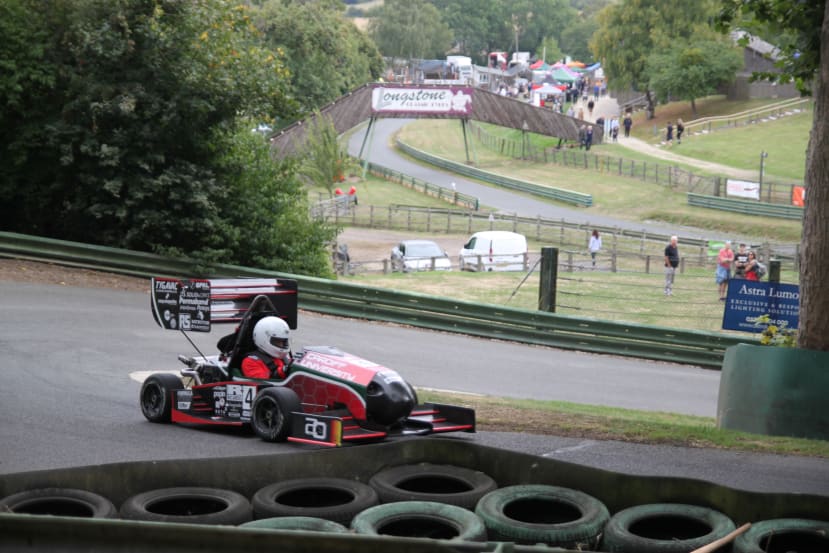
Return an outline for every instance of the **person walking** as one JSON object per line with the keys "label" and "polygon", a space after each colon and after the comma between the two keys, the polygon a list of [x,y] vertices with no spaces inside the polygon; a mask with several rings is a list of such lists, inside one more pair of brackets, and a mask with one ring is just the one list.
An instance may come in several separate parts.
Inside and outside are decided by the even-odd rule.
{"label": "person walking", "polygon": [[674,128],[670,120],[667,122],[666,131],[666,141],[669,146],[672,145]]}
{"label": "person walking", "polygon": [[680,117],[677,121],[676,126],[676,131],[677,143],[681,145],[681,139],[685,128],[684,125],[683,121]]}
{"label": "person walking", "polygon": [[593,269],[596,267],[596,259],[597,253],[601,250],[602,244],[601,238],[598,230],[594,229],[590,238],[588,247],[591,257]]}
{"label": "person walking", "polygon": [[664,252],[665,278],[665,283],[664,294],[667,296],[672,296],[672,291],[676,270],[679,264],[678,240],[678,236],[671,236],[669,244],[665,248]]}
{"label": "person walking", "polygon": [[587,125],[585,137],[585,148],[588,152],[591,147],[593,139],[593,125]]}
{"label": "person walking", "polygon": [[720,250],[717,257],[717,266],[715,275],[715,279],[718,285],[720,301],[725,301],[727,291],[728,283],[731,277],[731,269],[734,259],[734,252],[732,249],[730,241],[726,241],[724,245]]}
{"label": "person walking", "polygon": [[624,135],[626,138],[630,137],[630,133],[632,125],[632,118],[630,113],[628,112],[625,117],[623,121],[624,131]]}

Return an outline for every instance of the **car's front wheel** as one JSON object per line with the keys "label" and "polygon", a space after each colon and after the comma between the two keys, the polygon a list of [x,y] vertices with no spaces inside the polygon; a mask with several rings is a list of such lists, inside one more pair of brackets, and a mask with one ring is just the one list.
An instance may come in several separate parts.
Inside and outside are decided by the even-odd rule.
{"label": "car's front wheel", "polygon": [[173,398],[174,391],[184,389],[181,379],[173,374],[160,373],[151,375],[144,381],[140,393],[140,404],[142,412],[149,421],[157,423],[170,423]]}
{"label": "car's front wheel", "polygon": [[251,424],[255,434],[265,441],[272,442],[284,441],[290,432],[291,420],[291,413],[301,411],[301,404],[297,395],[292,389],[281,387],[269,387],[260,390],[255,399],[252,407]]}

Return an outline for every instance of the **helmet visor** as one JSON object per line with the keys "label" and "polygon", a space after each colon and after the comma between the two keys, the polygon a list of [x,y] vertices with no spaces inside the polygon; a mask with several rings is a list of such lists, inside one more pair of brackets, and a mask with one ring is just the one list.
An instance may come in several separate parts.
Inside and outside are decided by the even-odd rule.
{"label": "helmet visor", "polygon": [[289,347],[289,340],[286,338],[282,338],[274,336],[270,337],[270,344],[280,349],[287,350]]}

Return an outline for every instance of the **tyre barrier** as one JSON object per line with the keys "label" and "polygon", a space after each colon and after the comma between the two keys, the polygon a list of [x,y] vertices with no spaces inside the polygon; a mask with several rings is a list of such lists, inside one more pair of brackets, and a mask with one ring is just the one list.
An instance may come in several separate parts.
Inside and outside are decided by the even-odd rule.
{"label": "tyre barrier", "polygon": [[748,531],[736,538],[732,549],[733,553],[786,553],[792,551],[803,553],[824,553],[829,551],[829,522],[805,519],[786,518],[762,521],[752,524]]}
{"label": "tyre barrier", "polygon": [[358,534],[424,538],[443,540],[459,540],[477,542],[487,541],[487,532],[483,521],[474,513],[461,507],[443,503],[423,501],[401,501],[374,506],[358,514],[352,522],[351,527]]}
{"label": "tyre barrier", "polygon": [[251,505],[247,498],[237,492],[223,489],[203,487],[176,487],[152,490],[129,497],[121,506],[120,511],[121,519],[196,524],[231,525],[235,526],[251,520],[252,516]]}
{"label": "tyre barrier", "polygon": [[[494,546],[517,553],[545,550],[539,543],[555,541],[547,535],[516,536],[514,545],[488,529],[484,498],[508,495],[495,515],[509,518],[511,526],[553,525],[574,523],[584,507],[567,507],[566,502],[537,508],[539,498],[529,493],[513,495],[524,486],[558,486],[590,495],[616,515],[607,524],[597,551],[625,551],[624,546],[613,546],[612,528],[628,508],[654,510],[625,525],[626,530],[655,542],[663,525],[672,539],[707,533],[707,522],[681,520],[684,531],[668,528],[688,513],[670,513],[662,504],[679,504],[707,511],[714,509],[736,522],[754,522],[754,529],[735,540],[734,553],[757,553],[757,542],[765,553],[813,553],[829,551],[826,540],[829,517],[829,495],[752,492],[700,480],[624,474],[454,439],[421,437],[333,449],[281,448],[273,453],[233,457],[127,462],[0,475],[0,537],[0,551],[11,553],[39,550],[104,550],[154,553],[158,551],[197,550],[207,553],[270,550],[285,552],[336,551],[343,553],[386,553],[390,550],[409,553],[435,553],[439,551],[490,552]],[[292,531],[241,529],[254,516],[253,497],[267,487],[299,480],[303,487],[339,479],[368,486],[373,477],[390,470],[390,460],[396,460],[396,468],[405,466],[404,475],[421,474],[440,466],[440,478],[459,473],[483,473],[501,486],[481,496],[479,515],[446,502],[458,484],[450,479],[424,511],[401,511],[407,500],[371,506],[356,514],[350,524],[353,531],[318,531],[315,524]],[[75,490],[91,505],[87,492],[104,498],[122,509],[123,520],[102,519],[108,509],[57,510],[40,506],[23,513],[18,506],[26,500],[52,494],[43,490]],[[325,507],[322,499],[303,504],[290,495],[271,501],[276,509],[288,505],[294,517],[299,509]],[[331,503],[350,506],[349,489],[334,488]],[[228,493],[242,496],[231,511],[241,504],[241,516],[227,516]],[[181,490],[208,491],[197,497],[182,497]],[[802,527],[789,524],[788,518],[809,519]],[[477,522],[466,524],[467,518],[454,518],[457,509]],[[700,538],[699,543],[715,542],[718,533]],[[414,492],[430,492],[423,479]],[[290,524],[289,517],[280,516],[273,525]],[[590,539],[582,535],[572,540],[579,546]],[[656,550],[636,542],[635,551]],[[672,551],[671,544],[660,543],[658,551]],[[763,520],[775,525],[766,533]],[[263,511],[255,516],[273,519]],[[39,511],[57,516],[38,516]],[[380,506],[393,511],[375,511]]]}
{"label": "tyre barrier", "polygon": [[601,550],[613,553],[685,553],[704,546],[726,536],[736,528],[734,522],[724,514],[711,508],[685,504],[664,503],[639,505],[625,509],[614,514],[605,526]]}
{"label": "tyre barrier", "polygon": [[297,516],[324,519],[343,524],[348,525],[356,514],[379,503],[378,495],[372,486],[350,479],[318,477],[286,480],[263,487],[254,494],[251,500],[255,519],[265,519],[273,517]]}
{"label": "tyre barrier", "polygon": [[477,504],[475,512],[484,522],[490,540],[529,544],[543,543],[552,546],[581,550],[597,548],[604,528],[610,516],[607,508],[600,500],[577,490],[547,485],[516,485],[502,488],[486,494]]}
{"label": "tyre barrier", "polygon": [[282,517],[267,518],[250,521],[239,525],[240,528],[251,528],[277,530],[343,533],[350,532],[346,526],[330,520],[312,517],[300,516],[286,516]]}
{"label": "tyre barrier", "polygon": [[103,496],[84,490],[68,488],[43,488],[24,491],[8,496],[0,500],[0,512],[8,512],[21,514],[48,515],[87,518],[117,518],[118,513],[116,508],[112,502]]}
{"label": "tyre barrier", "polygon": [[406,501],[428,501],[449,504],[473,510],[481,497],[497,488],[495,480],[483,472],[458,466],[427,463],[420,463],[396,466],[379,471],[370,478],[369,485],[376,490],[382,503]]}

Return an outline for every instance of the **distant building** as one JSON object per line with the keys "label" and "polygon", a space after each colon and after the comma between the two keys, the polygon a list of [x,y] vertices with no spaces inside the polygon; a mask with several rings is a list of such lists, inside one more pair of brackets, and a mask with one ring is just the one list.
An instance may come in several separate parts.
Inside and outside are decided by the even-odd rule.
{"label": "distant building", "polygon": [[793,98],[801,96],[793,83],[781,84],[772,83],[765,80],[749,82],[753,72],[757,71],[778,73],[781,71],[774,65],[778,57],[778,49],[769,43],[742,31],[736,31],[731,34],[735,42],[744,36],[748,36],[749,40],[743,51],[744,57],[744,66],[737,74],[734,82],[726,86],[724,92],[730,100],[742,100],[760,98]]}

